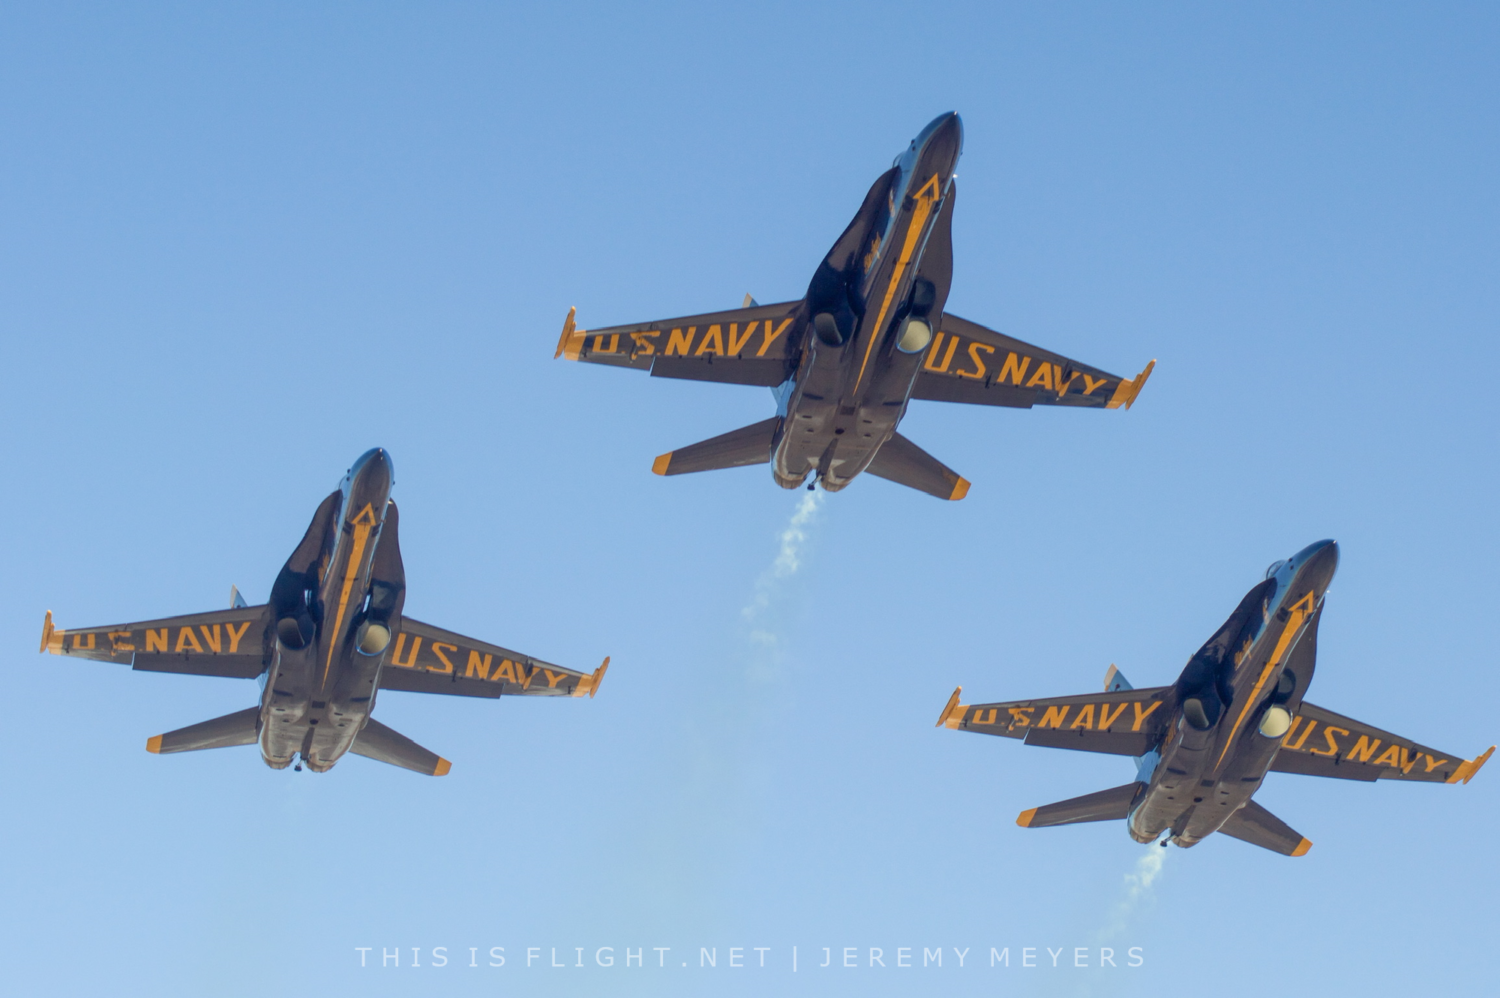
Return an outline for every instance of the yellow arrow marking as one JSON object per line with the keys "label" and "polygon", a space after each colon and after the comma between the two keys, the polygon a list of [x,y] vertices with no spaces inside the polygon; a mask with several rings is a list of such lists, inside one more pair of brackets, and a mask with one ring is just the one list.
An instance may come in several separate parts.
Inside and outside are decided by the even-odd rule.
{"label": "yellow arrow marking", "polygon": [[326,688],[331,663],[354,582],[357,576],[363,552],[376,521],[371,504],[367,503],[350,523],[354,526],[352,547],[344,575],[338,608],[333,629],[329,633],[329,650],[320,688]]}
{"label": "yellow arrow marking", "polygon": [[1243,723],[1249,710],[1257,701],[1270,675],[1282,659],[1292,640],[1304,622],[1313,612],[1313,591],[1309,590],[1290,610],[1290,616],[1275,648],[1235,721],[1215,766],[1217,770],[1234,741],[1235,735]]}
{"label": "yellow arrow marking", "polygon": [[911,263],[919,238],[924,230],[927,219],[940,196],[938,174],[933,174],[916,195],[916,203],[903,246],[892,273],[881,308],[878,314],[854,388],[857,392],[874,346],[882,330],[896,290],[906,269]]}

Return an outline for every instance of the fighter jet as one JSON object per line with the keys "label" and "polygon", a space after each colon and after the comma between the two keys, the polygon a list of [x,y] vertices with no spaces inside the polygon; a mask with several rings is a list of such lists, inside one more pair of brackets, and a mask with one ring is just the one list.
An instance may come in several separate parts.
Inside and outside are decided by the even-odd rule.
{"label": "fighter jet", "polygon": [[337,488],[320,503],[306,534],[274,581],[268,604],[249,607],[233,588],[230,609],[140,622],[67,630],[54,626],[50,609],[44,620],[41,651],[129,665],[136,670],[259,680],[259,705],[148,739],[147,751],[164,754],[258,743],[266,765],[283,770],[297,757],[313,772],[327,772],[347,752],[433,776],[447,775],[451,763],[371,717],[379,690],[389,690],[479,697],[595,695],[610,660],[591,673],[578,672],[420,622],[403,614],[406,585],[398,538],[398,510],[389,498],[394,472],[386,450],[374,448],[360,457]]}
{"label": "fighter jet", "polygon": [[1102,408],[1130,408],[1154,367],[1154,360],[1134,379],[1121,378],[944,312],[952,277],[951,225],[956,199],[955,168],[962,149],[962,124],[955,112],[934,119],[870,188],[857,214],[816,269],[803,299],[761,306],[747,294],[742,309],[588,330],[576,327],[576,308],[569,310],[554,357],[645,370],[654,376],[770,387],[776,403],[775,416],[660,456],[652,467],[657,474],[672,475],[771,462],[777,484],[798,489],[812,473],[827,491],[839,491],[862,471],[950,500],[963,499],[970,483],[896,431],[912,399],[1027,408],[1037,404]]}
{"label": "fighter jet", "polygon": [[1129,833],[1137,842],[1191,847],[1215,831],[1288,856],[1306,855],[1312,843],[1252,799],[1269,771],[1368,781],[1383,779],[1467,784],[1495,750],[1493,746],[1475,759],[1462,759],[1304,701],[1314,671],[1318,627],[1327,590],[1338,563],[1338,548],[1325,539],[1268,568],[1265,580],[1250,590],[1221,628],[1191,658],[1174,685],[1135,690],[1113,665],[1105,676],[1105,693],[977,705],[960,705],[958,688],[938,719],[938,726],[1021,739],[1030,744],[1136,757],[1137,779],[1122,786],[1024,811],[1016,823],[1031,828],[1082,822],[1126,819]]}

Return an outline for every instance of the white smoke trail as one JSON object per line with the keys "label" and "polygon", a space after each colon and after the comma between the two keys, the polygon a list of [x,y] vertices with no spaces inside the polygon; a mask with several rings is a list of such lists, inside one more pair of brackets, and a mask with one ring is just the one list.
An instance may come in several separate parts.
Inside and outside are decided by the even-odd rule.
{"label": "white smoke trail", "polygon": [[1108,922],[1099,934],[1105,940],[1119,936],[1129,928],[1133,917],[1143,908],[1148,907],[1154,899],[1153,888],[1162,871],[1167,850],[1153,845],[1147,847],[1144,855],[1137,860],[1133,871],[1124,875],[1124,895],[1112,908]]}
{"label": "white smoke trail", "polygon": [[780,534],[778,552],[770,568],[757,579],[751,601],[740,611],[744,620],[750,626],[749,639],[754,646],[763,649],[774,649],[777,641],[774,631],[765,625],[756,626],[759,619],[763,617],[782,593],[785,582],[797,573],[801,566],[809,531],[823,500],[822,492],[807,492],[799,501],[786,527]]}

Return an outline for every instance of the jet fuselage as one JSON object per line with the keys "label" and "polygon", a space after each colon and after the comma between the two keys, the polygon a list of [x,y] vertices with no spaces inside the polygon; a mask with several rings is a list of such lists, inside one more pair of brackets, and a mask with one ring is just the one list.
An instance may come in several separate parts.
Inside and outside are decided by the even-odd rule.
{"label": "jet fuselage", "polygon": [[1333,541],[1320,541],[1273,567],[1265,581],[1250,591],[1226,624],[1190,661],[1176,684],[1177,717],[1159,747],[1142,759],[1139,777],[1147,786],[1128,818],[1129,833],[1139,842],[1152,842],[1170,830],[1172,842],[1189,847],[1217,830],[1258,791],[1312,677],[1316,651],[1307,635],[1338,565],[1338,547]]}
{"label": "jet fuselage", "polygon": [[389,500],[394,473],[387,452],[374,448],[356,462],[336,492],[323,501],[305,538],[274,584],[271,600],[276,646],[273,660],[263,679],[259,744],[264,761],[274,768],[285,768],[299,752],[310,770],[325,772],[349,749],[373,708],[381,668],[392,633],[399,628],[405,583],[396,533],[396,510]]}
{"label": "jet fuselage", "polygon": [[810,285],[800,320],[804,345],[793,379],[776,391],[785,421],[772,455],[773,475],[784,488],[798,488],[812,472],[828,491],[838,491],[867,466],[903,418],[922,359],[940,317],[951,283],[951,221],[954,172],[962,147],[962,123],[955,112],[933,120],[870,190],[862,207],[819,268]]}

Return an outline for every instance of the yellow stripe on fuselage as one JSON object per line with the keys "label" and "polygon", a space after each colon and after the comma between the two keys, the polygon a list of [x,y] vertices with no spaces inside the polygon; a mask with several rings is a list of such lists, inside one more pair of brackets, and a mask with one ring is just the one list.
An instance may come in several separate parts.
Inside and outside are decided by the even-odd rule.
{"label": "yellow stripe on fuselage", "polygon": [[1273,652],[1262,671],[1251,693],[1245,700],[1215,764],[1216,771],[1222,763],[1250,709],[1256,702],[1270,676],[1285,654],[1291,642],[1313,610],[1314,593],[1310,590],[1290,610],[1290,616]]}
{"label": "yellow stripe on fuselage", "polygon": [[333,628],[329,633],[329,648],[323,676],[320,682],[320,689],[326,689],[332,658],[335,652],[352,588],[358,574],[362,556],[370,534],[375,524],[375,519],[372,507],[368,502],[351,522],[354,526],[352,547],[343,578],[338,608]]}
{"label": "yellow stripe on fuselage", "polygon": [[873,348],[882,330],[896,291],[907,268],[910,264],[918,241],[924,230],[933,206],[940,198],[938,174],[933,174],[916,195],[916,204],[906,234],[901,253],[896,262],[890,279],[887,285],[883,301],[875,323],[870,330],[870,336],[860,370],[851,394],[857,395]]}

